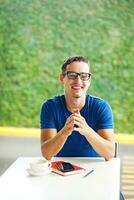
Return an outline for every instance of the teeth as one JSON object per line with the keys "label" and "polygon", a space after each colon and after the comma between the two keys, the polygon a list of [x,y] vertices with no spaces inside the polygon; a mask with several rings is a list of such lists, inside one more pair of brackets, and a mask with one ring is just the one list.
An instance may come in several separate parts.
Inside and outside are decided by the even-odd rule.
{"label": "teeth", "polygon": [[75,87],[77,86],[73,87],[75,89],[81,89],[81,87]]}

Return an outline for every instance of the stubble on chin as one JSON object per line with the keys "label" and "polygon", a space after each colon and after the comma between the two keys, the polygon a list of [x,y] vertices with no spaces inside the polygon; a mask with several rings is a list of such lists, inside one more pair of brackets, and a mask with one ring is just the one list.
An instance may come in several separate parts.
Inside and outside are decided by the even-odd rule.
{"label": "stubble on chin", "polygon": [[76,94],[72,97],[75,99],[76,98],[77,99],[81,98],[84,94]]}
{"label": "stubble on chin", "polygon": [[74,98],[75,100],[75,98],[78,99],[83,95],[75,95]]}

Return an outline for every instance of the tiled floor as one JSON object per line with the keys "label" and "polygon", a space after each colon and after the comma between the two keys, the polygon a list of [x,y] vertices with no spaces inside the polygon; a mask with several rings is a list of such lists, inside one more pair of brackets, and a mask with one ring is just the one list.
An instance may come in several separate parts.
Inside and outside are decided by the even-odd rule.
{"label": "tiled floor", "polygon": [[121,181],[121,189],[126,199],[127,200],[134,200],[134,156],[123,156],[122,161],[122,166]]}
{"label": "tiled floor", "polygon": [[134,200],[134,143],[131,143],[127,144],[119,144],[118,153],[118,154],[121,159],[121,190],[125,198],[125,200]]}

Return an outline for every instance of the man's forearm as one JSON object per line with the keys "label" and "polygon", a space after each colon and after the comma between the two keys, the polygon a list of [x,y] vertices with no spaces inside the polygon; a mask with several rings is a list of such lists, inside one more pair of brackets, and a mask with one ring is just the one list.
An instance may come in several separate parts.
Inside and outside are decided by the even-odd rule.
{"label": "man's forearm", "polygon": [[91,129],[89,134],[88,134],[85,136],[88,141],[92,146],[95,150],[97,152],[107,160],[110,160],[114,155],[114,142],[110,141],[106,139],[105,139],[102,137],[92,129]]}
{"label": "man's forearm", "polygon": [[42,143],[41,147],[42,155],[48,160],[49,160],[54,156],[60,151],[64,144],[67,139],[68,136],[65,134],[64,133],[62,129],[61,131],[59,131],[55,137],[51,139],[49,139],[46,141]]}

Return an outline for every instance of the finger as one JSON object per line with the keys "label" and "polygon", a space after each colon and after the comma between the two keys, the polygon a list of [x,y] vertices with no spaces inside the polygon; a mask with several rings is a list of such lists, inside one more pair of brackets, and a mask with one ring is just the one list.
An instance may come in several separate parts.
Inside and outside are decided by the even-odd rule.
{"label": "finger", "polygon": [[83,117],[79,116],[74,115],[76,116],[73,117],[74,121],[77,121],[81,123],[85,123],[83,122],[85,121]]}
{"label": "finger", "polygon": [[74,121],[73,117],[72,117],[68,118],[68,120],[66,122],[65,126],[68,128],[73,128],[74,127],[74,123],[75,119]]}
{"label": "finger", "polygon": [[74,123],[77,127],[82,128],[82,123],[78,121],[75,121]]}
{"label": "finger", "polygon": [[80,133],[82,132],[82,129],[78,127],[74,127],[74,131],[76,131]]}
{"label": "finger", "polygon": [[74,115],[72,116],[80,117],[84,119],[81,115],[80,113],[74,113]]}
{"label": "finger", "polygon": [[73,118],[73,114],[69,116],[66,122],[67,123],[69,123],[74,120]]}

